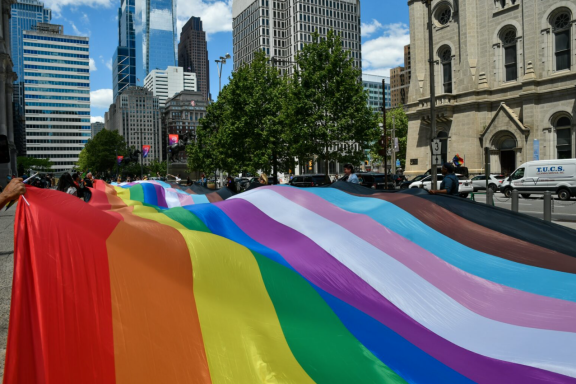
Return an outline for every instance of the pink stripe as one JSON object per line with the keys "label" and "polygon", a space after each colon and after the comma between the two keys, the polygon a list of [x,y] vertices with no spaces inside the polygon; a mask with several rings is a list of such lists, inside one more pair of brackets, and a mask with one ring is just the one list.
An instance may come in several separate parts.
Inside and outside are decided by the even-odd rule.
{"label": "pink stripe", "polygon": [[[520,326],[569,332],[576,332],[576,303],[537,295],[498,284],[468,273],[457,268],[405,238],[383,226],[368,216],[349,212],[337,207],[316,195],[296,188],[286,187],[263,187],[271,190],[313,212],[339,225],[402,263],[465,307],[487,318]],[[382,231],[387,231],[386,236],[382,236]]]}
{"label": "pink stripe", "polygon": [[180,201],[181,205],[181,206],[194,205],[194,202],[192,196],[179,193],[178,192],[178,197]]}

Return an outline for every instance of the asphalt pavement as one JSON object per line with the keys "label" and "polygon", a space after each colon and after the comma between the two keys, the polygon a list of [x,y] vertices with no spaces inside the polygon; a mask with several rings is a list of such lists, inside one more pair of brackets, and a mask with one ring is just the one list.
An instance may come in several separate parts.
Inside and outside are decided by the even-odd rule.
{"label": "asphalt pavement", "polygon": [[[562,201],[558,199],[553,199],[552,221],[556,223],[576,230],[576,198],[569,201]],[[541,219],[543,219],[543,212],[544,206],[543,199],[543,195],[531,195],[528,199],[519,197],[519,212]],[[494,200],[495,206],[506,209],[511,209],[512,198],[507,198],[501,193],[496,193],[494,196]],[[476,202],[486,203],[486,195],[483,193],[479,194],[474,194],[474,198]]]}

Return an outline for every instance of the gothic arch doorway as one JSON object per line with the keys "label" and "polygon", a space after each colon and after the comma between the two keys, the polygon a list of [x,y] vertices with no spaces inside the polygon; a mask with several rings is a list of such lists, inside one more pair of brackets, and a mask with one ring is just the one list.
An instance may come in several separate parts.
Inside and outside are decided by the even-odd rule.
{"label": "gothic arch doorway", "polygon": [[500,172],[505,175],[510,175],[516,168],[516,164],[517,140],[513,134],[509,132],[506,132],[495,135],[492,141],[492,152],[491,163],[495,162],[492,160],[497,160],[495,165],[498,165],[492,169],[496,172]]}

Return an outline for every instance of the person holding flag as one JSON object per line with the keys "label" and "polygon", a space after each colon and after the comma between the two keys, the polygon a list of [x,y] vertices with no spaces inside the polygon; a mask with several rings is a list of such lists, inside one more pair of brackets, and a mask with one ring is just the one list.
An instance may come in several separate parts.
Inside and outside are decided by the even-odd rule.
{"label": "person holding flag", "polygon": [[453,159],[453,162],[454,166],[459,167],[463,166],[464,164],[464,159],[463,159],[458,155],[460,154],[456,154]]}
{"label": "person holding flag", "polygon": [[26,192],[26,188],[22,178],[11,178],[10,182],[6,186],[0,194],[0,209],[2,209],[7,203],[18,199],[20,195],[22,195]]}

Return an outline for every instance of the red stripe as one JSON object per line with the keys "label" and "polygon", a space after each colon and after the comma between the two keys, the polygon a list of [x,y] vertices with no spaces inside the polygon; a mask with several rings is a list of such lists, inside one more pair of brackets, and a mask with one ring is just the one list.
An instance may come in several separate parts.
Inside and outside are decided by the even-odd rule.
{"label": "red stripe", "polygon": [[19,201],[15,229],[15,267],[4,383],[115,383],[114,351],[112,327],[111,295],[106,240],[119,222],[118,218],[97,209],[72,196],[56,191],[29,188],[26,197],[31,206]]}

